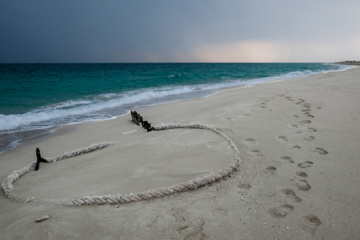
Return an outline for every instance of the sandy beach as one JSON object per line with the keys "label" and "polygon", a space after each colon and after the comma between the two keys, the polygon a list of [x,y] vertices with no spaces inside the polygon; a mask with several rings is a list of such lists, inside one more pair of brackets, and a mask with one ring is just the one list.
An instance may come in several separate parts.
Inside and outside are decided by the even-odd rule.
{"label": "sandy beach", "polygon": [[[125,204],[78,206],[64,206],[57,203],[85,196],[127,194],[165,188],[213,173],[234,163],[233,151],[229,143],[216,133],[202,129],[176,129],[148,132],[132,122],[130,114],[106,121],[61,127],[51,134],[22,143],[15,149],[0,155],[0,176],[1,182],[15,170],[23,168],[36,160],[35,149],[40,148],[43,157],[48,158],[105,141],[115,143],[111,146],[101,150],[53,163],[41,163],[39,171],[31,171],[14,183],[13,192],[31,201],[26,203],[9,200],[2,191],[0,197],[0,225],[1,239],[358,239],[360,235],[360,191],[358,185],[360,181],[360,68],[312,76],[305,78],[227,89],[209,97],[134,109],[154,125],[164,123],[205,124],[219,130],[232,140],[240,152],[241,161],[239,169],[221,180],[194,190],[169,195],[164,197]],[[34,221],[45,215],[50,217],[40,223]]]}

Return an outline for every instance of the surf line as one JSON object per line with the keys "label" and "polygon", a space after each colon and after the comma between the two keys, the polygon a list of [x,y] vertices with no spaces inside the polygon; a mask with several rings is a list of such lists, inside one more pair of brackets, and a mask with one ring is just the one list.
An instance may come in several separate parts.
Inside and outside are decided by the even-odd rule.
{"label": "surf line", "polygon": [[[186,182],[179,183],[169,187],[161,188],[144,192],[135,193],[97,196],[86,196],[75,199],[70,199],[57,203],[64,206],[104,205],[111,204],[122,204],[158,198],[176,193],[178,193],[193,190],[218,181],[238,170],[241,162],[240,153],[232,139],[222,132],[208,125],[196,123],[185,124],[179,123],[161,123],[161,124],[151,127],[151,130],[158,131],[183,128],[196,129],[201,129],[211,131],[220,136],[229,144],[233,152],[234,162],[230,165],[213,173],[208,175],[204,175]],[[12,191],[14,182],[27,173],[34,170],[36,162],[33,162],[23,168],[15,171],[13,173],[6,177],[2,184],[2,188],[6,196],[13,201],[28,203],[48,203],[50,202],[40,199],[23,197],[17,194]],[[75,150],[56,157],[46,159],[47,162],[52,163],[59,161],[106,148],[114,144],[113,142],[100,142],[85,148]],[[147,131],[150,127],[146,127]]]}

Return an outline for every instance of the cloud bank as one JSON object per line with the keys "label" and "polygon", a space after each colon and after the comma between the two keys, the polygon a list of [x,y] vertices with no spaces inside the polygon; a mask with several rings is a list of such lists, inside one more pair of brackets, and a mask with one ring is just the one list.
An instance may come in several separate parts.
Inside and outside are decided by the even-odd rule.
{"label": "cloud bank", "polygon": [[171,1],[159,0],[150,1],[138,0],[131,1],[113,0],[102,1],[88,0],[71,1],[19,0],[17,1],[0,1],[0,27],[2,34],[0,41],[0,62],[166,62],[327,62],[360,58],[360,35],[356,29],[360,4],[358,0],[330,1],[286,1],[282,0],[266,1],[210,0],[206,1],[196,0]]}

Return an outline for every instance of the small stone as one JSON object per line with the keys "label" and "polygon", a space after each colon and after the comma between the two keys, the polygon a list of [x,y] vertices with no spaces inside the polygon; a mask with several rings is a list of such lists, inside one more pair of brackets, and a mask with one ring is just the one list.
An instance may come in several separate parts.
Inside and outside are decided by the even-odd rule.
{"label": "small stone", "polygon": [[119,208],[119,205],[115,205],[115,208]]}
{"label": "small stone", "polygon": [[50,217],[47,215],[45,215],[40,218],[36,219],[36,222],[41,222],[49,219]]}

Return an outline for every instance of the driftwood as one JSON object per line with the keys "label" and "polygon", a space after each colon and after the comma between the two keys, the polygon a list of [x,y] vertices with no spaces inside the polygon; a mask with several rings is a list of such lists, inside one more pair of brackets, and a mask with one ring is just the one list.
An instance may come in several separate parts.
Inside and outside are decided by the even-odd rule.
{"label": "driftwood", "polygon": [[149,132],[153,130],[154,130],[154,129],[148,121],[143,120],[143,117],[135,111],[131,111],[132,121],[136,124],[140,126],[140,123],[142,127],[148,131],[146,132]]}

